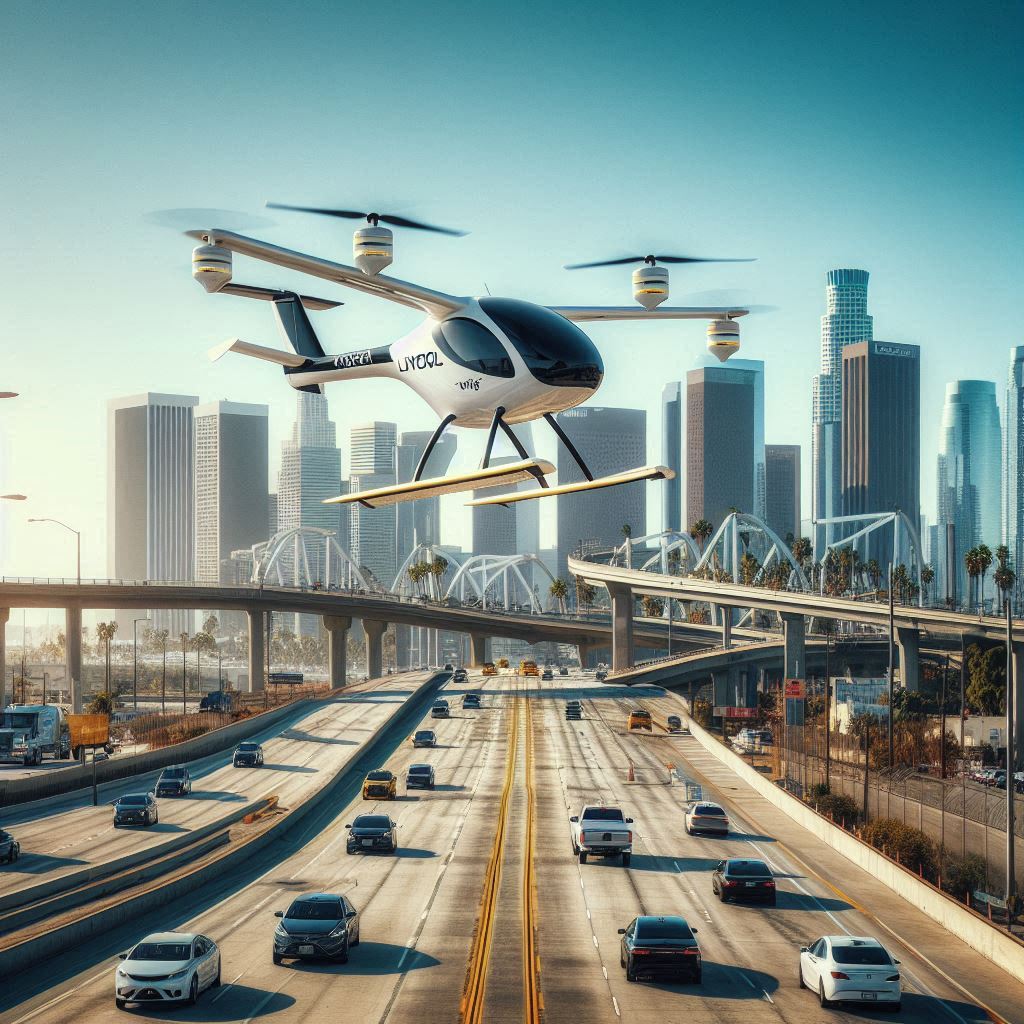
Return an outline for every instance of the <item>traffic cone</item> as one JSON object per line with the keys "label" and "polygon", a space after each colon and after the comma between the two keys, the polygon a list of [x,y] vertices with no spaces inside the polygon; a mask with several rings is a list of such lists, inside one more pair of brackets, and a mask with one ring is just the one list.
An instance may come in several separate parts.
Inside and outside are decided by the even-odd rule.
{"label": "traffic cone", "polygon": [[629,764],[627,779],[628,782],[634,782],[635,780],[634,763],[630,759]]}

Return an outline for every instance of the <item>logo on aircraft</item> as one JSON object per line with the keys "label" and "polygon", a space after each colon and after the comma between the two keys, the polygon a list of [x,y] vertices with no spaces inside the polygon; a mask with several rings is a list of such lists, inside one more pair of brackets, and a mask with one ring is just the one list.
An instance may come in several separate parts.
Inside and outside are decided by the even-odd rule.
{"label": "logo on aircraft", "polygon": [[477,391],[480,389],[480,385],[482,378],[471,378],[464,380],[455,382],[456,386],[462,391],[466,391],[470,390]]}
{"label": "logo on aircraft", "polygon": [[445,365],[437,352],[425,352],[403,357],[398,362],[398,370],[402,373],[412,370],[419,370],[436,367],[440,367]]}
{"label": "logo on aircraft", "polygon": [[344,369],[366,365],[371,365],[372,359],[370,349],[337,356],[334,361],[335,368]]}

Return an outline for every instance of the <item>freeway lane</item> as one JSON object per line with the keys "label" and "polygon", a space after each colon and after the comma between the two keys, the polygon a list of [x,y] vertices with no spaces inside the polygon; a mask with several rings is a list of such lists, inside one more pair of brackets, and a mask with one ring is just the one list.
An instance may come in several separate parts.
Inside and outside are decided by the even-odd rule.
{"label": "freeway lane", "polygon": [[[222,944],[224,987],[203,995],[196,1007],[154,1012],[134,1008],[128,1016],[141,1020],[230,1021],[248,1024],[256,1020],[332,1024],[341,1017],[378,1024],[456,1024],[505,784],[513,716],[517,716],[519,736],[487,984],[485,1021],[524,1022],[521,949],[527,728],[523,695],[532,694],[537,829],[536,858],[539,972],[544,1024],[615,1024],[632,1021],[816,1024],[893,1018],[857,1009],[824,1010],[796,982],[797,947],[811,937],[844,930],[877,935],[902,959],[908,987],[900,1020],[973,1024],[990,1019],[973,1001],[820,879],[803,862],[815,865],[855,900],[932,954],[937,939],[917,910],[853,875],[848,863],[785,820],[771,820],[754,794],[690,738],[625,734],[625,711],[639,699],[660,715],[678,709],[672,697],[649,698],[578,677],[547,683],[504,676],[470,684],[485,693],[482,711],[455,710],[452,720],[421,723],[436,729],[441,746],[430,752],[402,745],[387,763],[401,777],[413,761],[432,761],[438,770],[436,791],[404,794],[393,804],[338,797],[336,814],[249,883],[215,901],[185,898],[172,910],[137,921],[132,934],[173,926],[198,929]],[[345,891],[362,913],[360,943],[347,965],[270,963],[273,916],[298,891]],[[684,914],[697,926],[706,961],[704,985],[628,984],[619,965],[617,929],[643,911]],[[111,944],[98,942],[96,952],[82,951],[77,971],[13,1007],[0,1000],[3,1024],[124,1021],[113,1005]],[[583,801],[618,801],[635,820],[638,836],[629,870],[614,861],[578,865],[571,854],[567,818]],[[720,857],[746,852],[768,858],[781,876],[778,909],[719,904],[710,894],[710,868]],[[960,983],[1016,1024],[1024,1020],[1022,988],[947,934],[947,959],[958,963]],[[667,758],[727,805],[737,831],[730,839],[688,837],[681,819],[682,786],[665,784]],[[387,810],[401,823],[399,856],[345,856],[343,825],[361,810]],[[561,702],[569,694],[584,698],[587,718],[566,723]],[[637,764],[636,783],[625,781],[629,757]],[[445,685],[455,697],[467,688]]]}

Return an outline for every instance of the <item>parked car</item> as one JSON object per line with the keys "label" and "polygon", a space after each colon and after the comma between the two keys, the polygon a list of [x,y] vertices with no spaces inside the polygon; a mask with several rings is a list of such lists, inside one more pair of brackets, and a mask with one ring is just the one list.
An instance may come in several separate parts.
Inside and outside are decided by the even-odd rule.
{"label": "parked car", "polygon": [[152,793],[123,794],[114,804],[113,826],[116,828],[126,825],[140,825],[147,826],[157,824],[159,820],[157,801]]}
{"label": "parked car", "polygon": [[687,834],[692,835],[696,833],[713,833],[726,836],[729,832],[729,819],[724,809],[718,805],[707,801],[696,801],[686,806],[684,813],[684,824]]}
{"label": "parked car", "polygon": [[631,860],[632,830],[628,827],[634,820],[625,816],[620,808],[610,806],[584,805],[578,815],[570,816],[572,848],[581,865],[587,862],[588,855],[603,857],[621,856],[623,866],[628,866]]}
{"label": "parked car", "polygon": [[722,902],[752,900],[760,900],[775,906],[777,900],[776,883],[770,868],[763,860],[733,858],[719,862],[712,874],[712,889]]}
{"label": "parked car", "polygon": [[824,1008],[843,1002],[883,1005],[896,1011],[901,1010],[901,977],[898,968],[900,963],[874,938],[843,935],[822,936],[799,951],[799,986],[809,988],[818,995],[820,1005]]}
{"label": "parked car", "polygon": [[436,747],[436,735],[434,731],[430,730],[419,730],[414,733],[412,742],[414,747]]}
{"label": "parked car", "polygon": [[423,763],[411,764],[407,772],[406,789],[421,788],[433,790],[435,786],[435,770],[431,764]]}
{"label": "parked car", "polygon": [[154,792],[157,797],[183,797],[191,794],[192,786],[190,774],[187,767],[179,765],[164,768],[157,781]]}
{"label": "parked car", "polygon": [[234,767],[259,767],[264,765],[264,754],[262,746],[258,743],[250,741],[239,743],[234,752],[232,761]]}
{"label": "parked car", "polygon": [[374,851],[394,852],[398,849],[397,832],[399,825],[386,814],[363,814],[356,817],[352,823],[345,826],[349,833],[346,845],[347,853]]}
{"label": "parked car", "polygon": [[397,795],[397,778],[391,771],[383,769],[369,771],[364,780],[362,791],[362,799],[383,799],[388,800],[395,799]]}
{"label": "parked car", "polygon": [[697,928],[691,928],[684,918],[677,916],[662,917],[645,915],[634,919],[627,927],[618,929],[620,936],[620,965],[624,968],[627,981],[636,983],[642,977],[687,978],[698,985],[702,979],[702,954],[695,935]]}
{"label": "parked car", "polygon": [[598,668],[595,672],[595,677],[596,681],[604,681],[607,677],[607,670]]}
{"label": "parked car", "polygon": [[0,829],[0,861],[4,861],[9,864],[17,861],[20,855],[20,843],[15,839],[13,835],[5,830]]}
{"label": "parked car", "polygon": [[359,914],[345,896],[325,893],[313,893],[297,896],[286,911],[276,911],[275,916],[281,920],[274,932],[272,957],[274,964],[281,964],[285,957],[298,959],[315,958],[327,958],[346,964],[351,948],[359,944]]}
{"label": "parked car", "polygon": [[118,1009],[124,1009],[128,1003],[143,1004],[165,1004],[182,1001],[194,1005],[202,991],[221,985],[221,954],[215,942],[205,936],[192,933],[167,932],[149,935],[130,950],[119,955],[120,962],[115,971],[115,1003]]}

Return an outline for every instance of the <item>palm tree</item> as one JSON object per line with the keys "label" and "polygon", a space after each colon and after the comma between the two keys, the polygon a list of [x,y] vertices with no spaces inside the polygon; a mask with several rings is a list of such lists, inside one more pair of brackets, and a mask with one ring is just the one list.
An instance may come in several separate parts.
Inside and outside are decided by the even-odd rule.
{"label": "palm tree", "polygon": [[437,589],[436,596],[440,597],[441,591],[441,583],[449,567],[449,561],[441,555],[435,555],[429,564],[428,572]]}
{"label": "palm tree", "polygon": [[111,642],[118,629],[118,624],[115,619],[107,623],[103,622],[98,623],[96,628],[98,643],[104,643],[105,647],[105,691],[110,693]]}
{"label": "palm tree", "polygon": [[984,600],[985,578],[988,570],[992,564],[993,556],[991,551],[988,546],[984,544],[980,544],[977,548],[978,558],[978,563],[980,571],[980,587],[979,610],[984,609]]}
{"label": "palm tree", "polygon": [[644,595],[641,601],[641,607],[644,616],[651,618],[658,618],[662,616],[664,609],[664,604],[662,600],[651,595]]}
{"label": "palm tree", "polygon": [[566,601],[569,591],[568,585],[563,578],[559,577],[552,581],[549,588],[549,595],[557,601],[561,614],[566,615]]}
{"label": "palm tree", "polygon": [[924,594],[925,603],[927,604],[929,600],[928,595],[928,589],[934,580],[935,574],[934,569],[928,564],[924,564],[920,570],[920,579]]}
{"label": "palm tree", "polygon": [[761,567],[757,558],[747,550],[742,556],[740,560],[740,581],[745,585],[752,586]]}
{"label": "palm tree", "polygon": [[794,560],[802,567],[811,556],[813,547],[809,538],[805,537],[801,537],[794,540],[791,546],[791,550]]}
{"label": "palm tree", "polygon": [[701,554],[703,555],[704,545],[714,532],[714,528],[711,522],[704,518],[701,518],[691,525],[689,532],[690,536],[698,543]]}
{"label": "palm tree", "polygon": [[998,563],[993,575],[994,582],[1002,595],[1002,599],[1004,603],[1009,599],[1009,594],[1013,587],[1016,580],[1016,575],[1010,565],[1009,560],[1009,548],[1005,545],[1001,545],[996,548],[995,556]]}
{"label": "palm tree", "polygon": [[866,564],[866,569],[868,577],[874,590],[878,590],[880,586],[882,575],[881,568],[876,558],[870,558]]}
{"label": "palm tree", "polygon": [[596,596],[596,589],[581,577],[576,577],[576,593],[577,607],[586,610],[591,606]]}
{"label": "palm tree", "polygon": [[967,551],[964,556],[964,560],[965,568],[969,578],[969,586],[968,607],[973,606],[977,589],[977,580],[981,573],[981,559],[978,548],[974,547]]}
{"label": "palm tree", "polygon": [[202,627],[203,631],[212,635],[216,636],[219,626],[219,620],[215,614],[211,613],[205,620]]}

